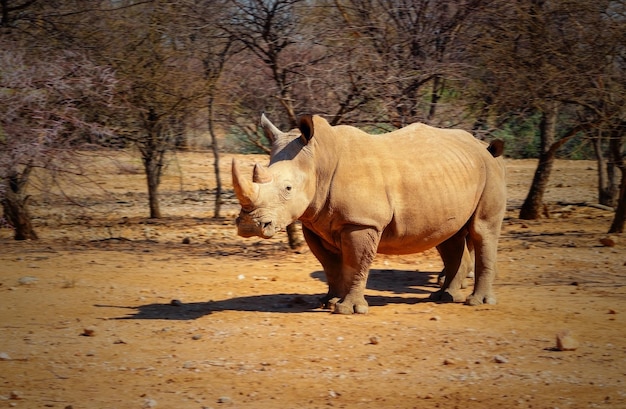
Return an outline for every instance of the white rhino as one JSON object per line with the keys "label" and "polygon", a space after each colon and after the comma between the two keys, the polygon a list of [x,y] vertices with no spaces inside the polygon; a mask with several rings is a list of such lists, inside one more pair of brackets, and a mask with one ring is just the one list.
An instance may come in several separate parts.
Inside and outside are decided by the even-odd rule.
{"label": "white rhino", "polygon": [[475,270],[474,290],[465,303],[472,305],[496,302],[492,287],[496,271],[497,245],[506,204],[505,167],[501,156],[503,145],[500,140],[488,145],[464,131],[440,129],[417,123],[383,135],[371,135],[351,126],[332,126],[320,116],[305,115],[300,118],[299,129],[283,133],[263,115],[262,126],[273,142],[269,166],[254,165],[252,180],[241,176],[236,160],[232,164],[233,185],[242,208],[237,220],[238,234],[244,237],[257,236],[269,238],[292,222],[300,219],[306,242],[323,267],[330,288],[323,302],[340,314],[365,313],[369,310],[364,294],[370,266],[376,254],[410,254],[437,247],[443,259],[446,277],[441,289],[431,295],[431,300],[462,301],[461,284],[466,274],[458,273],[461,262],[473,259],[467,254],[466,242],[473,247],[475,264],[466,268]]}

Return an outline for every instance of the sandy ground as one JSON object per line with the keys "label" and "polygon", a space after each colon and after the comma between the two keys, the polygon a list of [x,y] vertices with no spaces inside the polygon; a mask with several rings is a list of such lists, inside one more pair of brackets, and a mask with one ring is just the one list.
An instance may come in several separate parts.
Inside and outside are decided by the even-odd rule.
{"label": "sandy ground", "polygon": [[[269,241],[237,238],[233,222],[238,209],[230,188],[229,157],[223,158],[226,199],[222,219],[213,219],[213,177],[211,156],[206,153],[183,153],[170,165],[162,185],[163,220],[148,220],[144,182],[138,159],[117,155],[115,164],[99,152],[91,158],[93,177],[99,185],[69,186],[85,207],[69,205],[53,193],[33,193],[32,209],[41,240],[15,243],[8,228],[0,229],[0,407],[33,408],[465,408],[626,408],[626,236],[614,236],[615,247],[602,245],[613,214],[581,203],[596,201],[595,162],[558,161],[546,199],[551,218],[528,222],[515,219],[536,165],[534,161],[508,161],[509,205],[500,243],[497,305],[473,308],[460,304],[441,304],[428,301],[442,265],[435,251],[409,256],[379,256],[372,267],[367,294],[371,312],[364,316],[339,316],[317,308],[317,298],[327,292],[320,266],[308,251],[293,253],[287,248],[285,235]],[[570,352],[557,349],[556,334],[568,330],[575,344]],[[247,164],[264,158],[242,157]]]}

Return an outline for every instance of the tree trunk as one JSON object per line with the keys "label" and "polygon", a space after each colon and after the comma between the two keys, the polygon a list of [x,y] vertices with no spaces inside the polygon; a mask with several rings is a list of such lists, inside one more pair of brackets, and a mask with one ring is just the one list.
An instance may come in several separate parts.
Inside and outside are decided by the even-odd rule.
{"label": "tree trunk", "polygon": [[619,186],[617,182],[616,164],[610,149],[608,155],[608,161],[606,157],[607,155],[602,145],[603,140],[601,135],[599,135],[591,138],[596,157],[598,177],[598,203],[606,206],[615,207],[617,203],[619,192]]}
{"label": "tree trunk", "polygon": [[557,105],[554,103],[543,113],[540,128],[541,152],[538,165],[528,194],[524,202],[520,211],[519,218],[529,220],[540,218],[543,206],[543,198],[553,166],[557,150],[553,148],[556,135],[556,125],[558,113]]}
{"label": "tree trunk", "polygon": [[159,187],[162,168],[163,155],[158,152],[149,150],[145,150],[142,157],[144,165],[146,176],[148,190],[148,194],[150,218],[158,219],[162,217],[161,215],[158,190]]}
{"label": "tree trunk", "polygon": [[617,204],[614,219],[608,232],[611,233],[623,233],[626,222],[626,165],[623,155],[622,157],[623,139],[623,132],[626,131],[626,123],[622,123],[620,127],[617,129],[610,142],[610,152],[611,158],[614,162],[616,167],[621,171],[621,180]]}
{"label": "tree trunk", "polygon": [[14,228],[14,240],[36,240],[38,237],[33,226],[27,204],[28,198],[24,193],[25,183],[18,181],[19,177],[15,176],[7,179],[5,191],[5,197],[1,200],[4,216],[9,224]]}
{"label": "tree trunk", "polygon": [[621,173],[621,179],[619,195],[617,207],[615,213],[615,215],[608,233],[623,233],[626,222],[626,167],[622,166],[620,169]]}
{"label": "tree trunk", "polygon": [[158,183],[154,174],[154,171],[150,171],[147,175],[148,192],[149,200],[149,204],[150,218],[155,219],[161,218],[160,205],[158,195]]}
{"label": "tree trunk", "polygon": [[211,96],[207,104],[208,112],[208,128],[211,138],[211,147],[214,159],[213,165],[216,182],[216,191],[214,209],[214,218],[219,218],[221,215],[222,193],[222,187],[220,169],[220,160],[219,147],[213,124],[214,124],[213,117],[213,97]]}
{"label": "tree trunk", "polygon": [[543,196],[545,192],[553,166],[555,157],[555,153],[551,152],[547,152],[539,156],[539,160],[529,192],[521,208],[519,216],[520,219],[531,220],[540,218],[543,208]]}

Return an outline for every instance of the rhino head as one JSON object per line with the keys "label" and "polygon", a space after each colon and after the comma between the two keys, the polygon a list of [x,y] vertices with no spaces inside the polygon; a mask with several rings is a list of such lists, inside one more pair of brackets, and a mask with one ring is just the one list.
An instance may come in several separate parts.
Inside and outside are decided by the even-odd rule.
{"label": "rhino head", "polygon": [[263,238],[270,238],[300,217],[306,210],[314,194],[315,181],[310,162],[310,154],[302,154],[312,135],[312,119],[309,115],[301,121],[300,129],[285,133],[280,131],[263,115],[262,124],[266,135],[273,143],[270,165],[266,167],[255,163],[251,180],[242,175],[236,158],[232,163],[232,177],[234,190],[242,208],[236,222],[239,235],[243,237],[259,236]]}

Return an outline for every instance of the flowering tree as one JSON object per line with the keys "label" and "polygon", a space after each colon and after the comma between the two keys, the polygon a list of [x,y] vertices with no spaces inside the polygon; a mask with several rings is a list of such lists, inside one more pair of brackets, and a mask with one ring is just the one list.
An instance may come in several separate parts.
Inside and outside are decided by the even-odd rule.
{"label": "flowering tree", "polygon": [[38,53],[22,51],[13,44],[2,44],[3,51],[0,55],[0,200],[5,221],[14,228],[14,238],[18,240],[37,239],[28,209],[29,185],[33,171],[38,168],[45,169],[56,175],[65,172],[81,172],[68,161],[81,145],[108,134],[103,127],[90,118],[95,117],[94,108],[108,105],[116,83],[112,70],[95,66],[81,54],[69,52],[50,53],[44,57]]}

